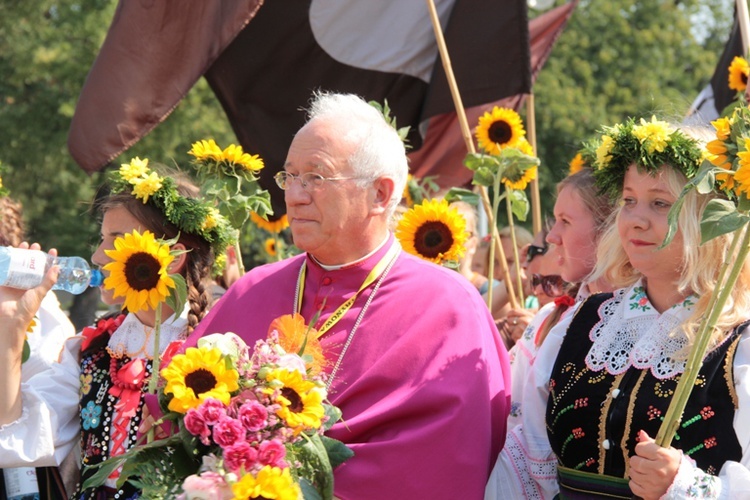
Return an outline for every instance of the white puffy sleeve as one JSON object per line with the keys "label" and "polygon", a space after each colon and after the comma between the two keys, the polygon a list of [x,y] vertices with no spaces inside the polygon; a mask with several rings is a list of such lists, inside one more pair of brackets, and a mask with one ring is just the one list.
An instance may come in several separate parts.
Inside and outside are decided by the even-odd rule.
{"label": "white puffy sleeve", "polygon": [[21,385],[23,410],[20,418],[16,421],[0,427],[0,467],[45,466],[59,465],[76,443],[80,434],[80,420],[78,416],[80,377],[79,355],[81,342],[81,337],[72,337],[65,342],[59,363],[55,363],[47,369],[35,375]]}
{"label": "white puffy sleeve", "polygon": [[569,326],[581,302],[568,309],[557,324],[552,329],[530,362],[528,377],[522,392],[523,410],[521,414],[521,423],[508,430],[504,448],[500,453],[489,479],[485,492],[485,500],[492,500],[509,498],[548,499],[554,498],[558,491],[557,481],[556,460],[548,440],[545,421],[550,376],[558,353]]}
{"label": "white puffy sleeve", "polygon": [[734,418],[734,429],[742,450],[741,462],[726,462],[717,476],[710,475],[696,467],[693,461],[683,456],[678,473],[664,498],[671,499],[691,498],[708,499],[750,498],[750,329],[745,328],[734,356],[733,372],[736,393],[738,398],[738,406]]}

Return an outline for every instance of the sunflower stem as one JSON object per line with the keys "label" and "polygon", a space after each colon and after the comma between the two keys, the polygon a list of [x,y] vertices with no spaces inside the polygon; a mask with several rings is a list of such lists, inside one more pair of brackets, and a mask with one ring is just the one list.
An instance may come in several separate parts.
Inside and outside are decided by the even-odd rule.
{"label": "sunflower stem", "polygon": [[245,269],[242,256],[240,245],[240,232],[241,231],[237,230],[235,239],[234,246],[239,273],[240,277],[245,274]]}
{"label": "sunflower stem", "polygon": [[[707,308],[708,313],[704,315],[687,360],[686,367],[680,378],[666,414],[655,439],[656,444],[663,447],[669,447],[682,419],[683,413],[703,362],[713,332],[717,321],[736,282],[750,250],[750,232],[746,225],[735,231],[729,252],[725,257],[718,279]],[[744,230],[745,231],[737,256],[733,261],[733,265],[725,283],[724,281],[730,261]]]}
{"label": "sunflower stem", "polygon": [[[156,305],[155,313],[154,336],[154,347],[152,353],[152,371],[149,380],[148,392],[151,394],[156,394],[160,365],[160,335],[161,323],[162,303],[160,302]],[[147,442],[149,443],[153,441],[155,436],[155,423],[149,429],[147,433]]]}
{"label": "sunflower stem", "polygon": [[[487,297],[487,304],[491,314],[492,314],[494,282],[494,270],[496,243],[497,227],[495,226],[491,228],[491,237],[489,257],[488,268],[488,277],[489,283]],[[498,173],[493,180],[492,220],[496,222],[499,209],[500,198],[498,194],[499,192],[500,176]]]}
{"label": "sunflower stem", "polygon": [[525,302],[523,291],[523,285],[521,277],[517,240],[515,232],[515,226],[513,216],[511,201],[509,194],[509,190],[506,186],[506,196],[505,198],[510,231],[515,265],[516,265],[516,284],[518,288],[518,298],[520,306],[524,308]]}

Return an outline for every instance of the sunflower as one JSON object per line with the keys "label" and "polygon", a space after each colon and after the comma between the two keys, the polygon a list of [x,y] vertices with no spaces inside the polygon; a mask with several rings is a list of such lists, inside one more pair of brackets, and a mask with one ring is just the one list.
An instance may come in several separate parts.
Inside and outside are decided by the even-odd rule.
{"label": "sunflower", "polygon": [[138,199],[142,199],[145,205],[148,201],[149,197],[155,194],[163,186],[163,180],[156,172],[152,172],[148,175],[144,175],[143,177],[132,179],[129,183],[133,184],[133,195]]}
{"label": "sunflower", "polygon": [[160,371],[161,376],[166,380],[167,384],[164,393],[174,395],[168,406],[169,410],[185,414],[189,409],[199,407],[205,399],[212,398],[220,401],[225,405],[229,405],[231,393],[239,389],[238,381],[239,375],[235,369],[227,369],[226,364],[222,359],[222,351],[217,348],[199,348],[191,347],[186,350],[185,354],[179,354],[174,356],[167,367]]}
{"label": "sunflower", "polygon": [[241,146],[232,144],[222,151],[222,159],[227,162],[241,167],[245,170],[252,172],[256,172],[262,169],[264,166],[263,160],[257,155],[251,155],[244,152]]}
{"label": "sunflower", "polygon": [[121,164],[119,171],[122,178],[129,182],[130,182],[141,177],[149,172],[148,164],[149,160],[147,158],[142,160],[138,157],[131,159],[130,163]]}
{"label": "sunflower", "polygon": [[279,343],[286,352],[298,354],[304,342],[305,348],[303,355],[308,356],[313,360],[306,365],[312,376],[318,373],[328,364],[318,337],[317,331],[313,328],[305,324],[304,318],[298,313],[293,315],[286,315],[279,317],[272,321],[269,328],[269,333],[275,331],[278,333]]}
{"label": "sunflower", "polygon": [[246,474],[238,481],[231,486],[235,499],[245,499],[260,498],[284,500],[296,500],[301,497],[301,492],[298,486],[293,479],[288,468],[283,469],[266,465],[258,471],[257,476],[255,476],[251,473]]}
{"label": "sunflower", "polygon": [[267,238],[264,243],[264,248],[266,252],[269,256],[274,257],[277,255],[276,240],[275,238]]}
{"label": "sunflower", "polygon": [[212,160],[217,162],[222,160],[222,150],[213,139],[208,140],[203,140],[193,143],[191,149],[188,153],[200,161]]}
{"label": "sunflower", "polygon": [[729,73],[728,82],[730,89],[740,92],[744,92],[746,89],[748,81],[748,76],[750,73],[750,67],[747,60],[737,55],[732,61],[728,69]]}
{"label": "sunflower", "polygon": [[724,117],[710,122],[714,127],[716,131],[716,138],[723,141],[729,138],[731,131],[732,121],[728,117]]}
{"label": "sunflower", "polygon": [[569,174],[567,175],[572,175],[578,172],[583,169],[586,165],[585,161],[584,161],[581,153],[579,152],[570,160],[569,165]]}
{"label": "sunflower", "polygon": [[505,175],[501,179],[507,189],[522,190],[526,189],[529,183],[537,177],[537,166],[529,168],[522,172],[511,167],[505,171]]}
{"label": "sunflower", "polygon": [[214,228],[218,225],[217,219],[220,214],[218,210],[213,207],[208,207],[208,213],[205,218],[201,226],[201,231],[209,231]]}
{"label": "sunflower", "polygon": [[407,180],[405,184],[404,189],[402,196],[402,200],[404,200],[406,207],[412,207],[414,203],[413,197],[411,193],[411,184],[413,180],[412,174],[407,174]]}
{"label": "sunflower", "polygon": [[289,227],[287,215],[285,214],[275,219],[271,217],[265,219],[254,212],[250,212],[250,218],[253,223],[260,228],[272,233],[279,233],[283,230]]}
{"label": "sunflower", "polygon": [[726,145],[722,140],[717,139],[706,143],[706,149],[709,153],[708,158],[709,162],[718,167],[729,169],[731,164],[728,160],[728,151]]}
{"label": "sunflower", "polygon": [[468,237],[465,220],[456,209],[449,206],[446,200],[432,200],[425,201],[405,212],[396,229],[396,235],[405,251],[429,261],[439,264],[446,260],[458,261],[464,253],[464,245]]}
{"label": "sunflower", "polygon": [[169,251],[169,246],[156,241],[153,233],[146,231],[142,235],[135,229],[132,233],[127,233],[122,237],[116,238],[114,242],[115,250],[105,250],[105,254],[113,260],[102,268],[110,273],[104,282],[105,289],[114,289],[114,297],[125,296],[124,307],[134,313],[148,308],[155,309],[158,304],[164,301],[169,294],[169,288],[175,288],[175,281],[168,275],[167,268],[174,258]]}
{"label": "sunflower", "polygon": [[667,145],[670,135],[673,131],[667,122],[657,120],[653,115],[649,123],[641,117],[640,124],[633,127],[633,134],[646,149],[649,154],[656,152],[663,152]]}
{"label": "sunflower", "polygon": [[734,180],[736,183],[735,192],[739,195],[744,193],[745,197],[750,199],[750,162],[740,165],[734,176]]}
{"label": "sunflower", "polygon": [[476,129],[475,133],[479,146],[489,154],[499,154],[502,149],[509,147],[516,147],[520,139],[525,136],[525,131],[520,117],[516,111],[506,108],[493,107],[492,112],[485,112],[483,116],[479,118],[479,123]]}
{"label": "sunflower", "polygon": [[303,374],[296,370],[276,369],[268,374],[266,378],[270,385],[278,390],[278,396],[275,402],[281,405],[276,412],[296,434],[307,429],[315,429],[320,428],[325,411],[322,405],[325,393],[314,383],[303,378]]}

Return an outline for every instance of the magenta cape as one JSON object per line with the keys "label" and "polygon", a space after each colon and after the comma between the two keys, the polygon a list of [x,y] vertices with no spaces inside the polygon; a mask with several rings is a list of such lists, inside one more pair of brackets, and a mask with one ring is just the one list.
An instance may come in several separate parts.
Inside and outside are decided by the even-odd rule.
{"label": "magenta cape", "polygon": [[[326,434],[348,444],[356,455],[335,470],[335,495],[341,499],[481,499],[492,467],[505,438],[510,392],[508,356],[486,307],[477,291],[459,274],[421,260],[402,252],[372,300],[332,383],[329,399],[342,410],[344,422],[339,422]],[[302,261],[307,259],[307,272],[302,313],[307,322],[326,301],[319,325],[345,300],[351,297],[393,242],[392,236],[384,248],[362,263],[340,270],[326,271],[304,254],[277,263],[255,268],[236,283],[201,322],[187,343],[192,346],[199,336],[214,333],[237,332],[251,347],[255,340],[266,337],[271,320],[294,311],[295,285]],[[357,317],[372,290],[372,285],[321,341],[333,365]]]}

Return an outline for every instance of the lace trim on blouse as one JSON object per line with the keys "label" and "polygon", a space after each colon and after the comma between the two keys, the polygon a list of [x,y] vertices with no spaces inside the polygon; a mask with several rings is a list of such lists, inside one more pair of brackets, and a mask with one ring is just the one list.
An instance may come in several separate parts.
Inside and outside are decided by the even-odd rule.
{"label": "lace trim on blouse", "polygon": [[[112,357],[119,358],[126,356],[130,358],[153,359],[153,339],[154,329],[143,325],[134,314],[128,314],[122,324],[112,335],[108,343],[107,349]],[[187,331],[187,306],[180,317],[173,316],[163,321],[160,329],[159,348],[159,353],[163,352],[171,342],[185,339]]]}
{"label": "lace trim on blouse", "polygon": [[617,290],[612,298],[604,302],[599,309],[600,320],[589,333],[593,344],[586,358],[586,365],[593,371],[607,370],[610,374],[617,375],[622,373],[632,366],[641,369],[650,369],[653,376],[661,380],[670,378],[683,372],[686,364],[686,359],[676,360],[672,357],[687,345],[687,338],[683,332],[679,330],[679,325],[690,316],[696,299],[693,295],[660,314],[651,304],[647,297],[643,283],[640,281],[629,288]]}

